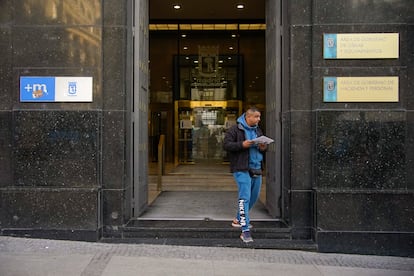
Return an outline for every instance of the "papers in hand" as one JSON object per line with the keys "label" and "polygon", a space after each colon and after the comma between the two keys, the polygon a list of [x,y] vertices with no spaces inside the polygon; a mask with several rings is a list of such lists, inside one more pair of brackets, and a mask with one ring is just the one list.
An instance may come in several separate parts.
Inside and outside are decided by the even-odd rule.
{"label": "papers in hand", "polygon": [[255,143],[266,144],[270,144],[274,142],[274,140],[266,136],[262,136],[258,137],[254,139],[251,140],[255,142]]}

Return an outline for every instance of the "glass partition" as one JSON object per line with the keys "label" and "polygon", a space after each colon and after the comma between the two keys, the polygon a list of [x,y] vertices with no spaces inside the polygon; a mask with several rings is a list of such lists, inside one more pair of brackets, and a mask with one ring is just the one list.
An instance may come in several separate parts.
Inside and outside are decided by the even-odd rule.
{"label": "glass partition", "polygon": [[190,55],[188,56],[181,56],[177,59],[175,66],[177,73],[177,78],[179,85],[176,86],[175,97],[176,100],[209,101],[238,100],[241,94],[239,82],[242,71],[242,57],[237,55],[224,55],[210,56]]}

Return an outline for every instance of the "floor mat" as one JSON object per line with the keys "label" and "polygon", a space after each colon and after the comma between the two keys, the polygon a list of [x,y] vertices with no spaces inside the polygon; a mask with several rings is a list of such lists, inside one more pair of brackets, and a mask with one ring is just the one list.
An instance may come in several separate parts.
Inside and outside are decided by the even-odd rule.
{"label": "floor mat", "polygon": [[[151,219],[196,220],[200,219],[223,220],[231,220],[236,215],[237,201],[237,192],[219,191],[168,191],[162,193],[148,208],[146,212],[139,219]],[[250,216],[251,220],[269,220],[272,218],[268,214],[264,206],[261,202],[257,202],[251,211]]]}

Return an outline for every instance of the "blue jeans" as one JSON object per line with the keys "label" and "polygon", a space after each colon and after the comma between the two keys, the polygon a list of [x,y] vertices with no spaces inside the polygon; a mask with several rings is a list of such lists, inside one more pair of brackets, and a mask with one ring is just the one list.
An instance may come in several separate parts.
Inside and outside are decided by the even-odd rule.
{"label": "blue jeans", "polygon": [[238,186],[238,209],[236,217],[240,223],[242,227],[242,231],[245,231],[249,229],[248,226],[250,222],[249,212],[257,201],[259,197],[261,186],[262,180],[262,176],[255,177],[251,177],[247,171],[246,172],[242,171],[243,172],[237,172],[233,173],[234,178]]}

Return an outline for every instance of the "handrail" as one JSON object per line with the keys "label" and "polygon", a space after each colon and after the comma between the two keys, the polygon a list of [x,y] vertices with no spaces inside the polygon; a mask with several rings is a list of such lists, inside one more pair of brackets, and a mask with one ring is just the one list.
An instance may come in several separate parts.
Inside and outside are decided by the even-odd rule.
{"label": "handrail", "polygon": [[165,135],[161,133],[158,145],[158,168],[157,187],[157,191],[161,191],[162,189],[162,175],[166,174],[165,173]]}

